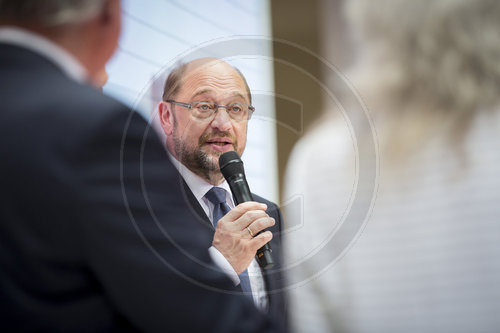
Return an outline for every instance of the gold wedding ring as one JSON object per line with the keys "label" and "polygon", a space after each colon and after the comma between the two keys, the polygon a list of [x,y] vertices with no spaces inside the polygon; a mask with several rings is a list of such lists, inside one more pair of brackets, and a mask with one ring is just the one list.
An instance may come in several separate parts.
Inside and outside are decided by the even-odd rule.
{"label": "gold wedding ring", "polygon": [[254,235],[250,228],[248,227],[246,228],[248,232],[253,239]]}

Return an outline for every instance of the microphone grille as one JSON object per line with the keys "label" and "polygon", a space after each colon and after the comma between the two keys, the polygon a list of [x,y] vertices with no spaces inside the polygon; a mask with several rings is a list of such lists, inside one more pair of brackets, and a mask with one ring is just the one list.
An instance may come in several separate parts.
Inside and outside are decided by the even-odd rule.
{"label": "microphone grille", "polygon": [[226,179],[232,175],[240,173],[244,175],[244,168],[243,163],[239,156],[237,152],[233,151],[230,151],[223,154],[219,157],[219,165],[221,172]]}

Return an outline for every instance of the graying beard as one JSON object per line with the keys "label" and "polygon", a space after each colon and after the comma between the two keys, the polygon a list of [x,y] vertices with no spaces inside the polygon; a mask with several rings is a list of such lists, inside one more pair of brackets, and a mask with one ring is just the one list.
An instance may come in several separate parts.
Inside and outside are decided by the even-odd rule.
{"label": "graying beard", "polygon": [[202,174],[205,179],[210,179],[210,172],[219,172],[219,166],[211,163],[209,156],[204,152],[200,150],[197,150],[193,153],[189,152],[183,144],[181,140],[174,135],[174,149],[176,153],[181,162],[189,169],[194,172],[198,174]]}

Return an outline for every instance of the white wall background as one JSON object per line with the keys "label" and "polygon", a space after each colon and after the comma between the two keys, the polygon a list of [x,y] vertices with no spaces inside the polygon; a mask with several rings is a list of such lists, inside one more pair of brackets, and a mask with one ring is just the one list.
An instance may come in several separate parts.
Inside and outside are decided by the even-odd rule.
{"label": "white wall background", "polygon": [[139,110],[147,119],[154,120],[156,113],[156,107],[161,98],[164,80],[170,68],[179,60],[196,53],[202,56],[219,56],[240,69],[247,80],[253,95],[256,111],[249,124],[247,146],[243,158],[249,184],[252,191],[274,201],[278,199],[276,139],[274,109],[272,47],[270,42],[259,43],[258,55],[247,55],[216,48],[217,52],[195,53],[202,47],[208,45],[216,45],[225,40],[237,40],[244,44],[249,36],[260,36],[264,40],[271,37],[270,6],[268,0],[255,0],[251,1],[237,0],[124,0],[122,4],[123,29],[118,50],[106,67],[110,78],[104,88],[104,92]]}

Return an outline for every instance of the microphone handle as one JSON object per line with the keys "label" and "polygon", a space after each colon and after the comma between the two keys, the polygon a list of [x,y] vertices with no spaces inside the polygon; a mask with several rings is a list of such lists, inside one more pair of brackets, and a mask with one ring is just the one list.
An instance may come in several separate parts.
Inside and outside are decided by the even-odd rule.
{"label": "microphone handle", "polygon": [[233,195],[237,205],[238,204],[249,201],[253,201],[253,197],[251,193],[245,176],[240,173],[236,174],[227,179]]}
{"label": "microphone handle", "polygon": [[[239,173],[234,175],[227,179],[232,192],[232,193],[237,205],[238,204],[249,201],[253,201],[253,197],[250,191],[246,178],[244,174]],[[267,243],[257,250],[256,258],[261,268],[266,269],[272,268],[274,265],[274,261],[271,254],[272,252],[272,247]]]}

